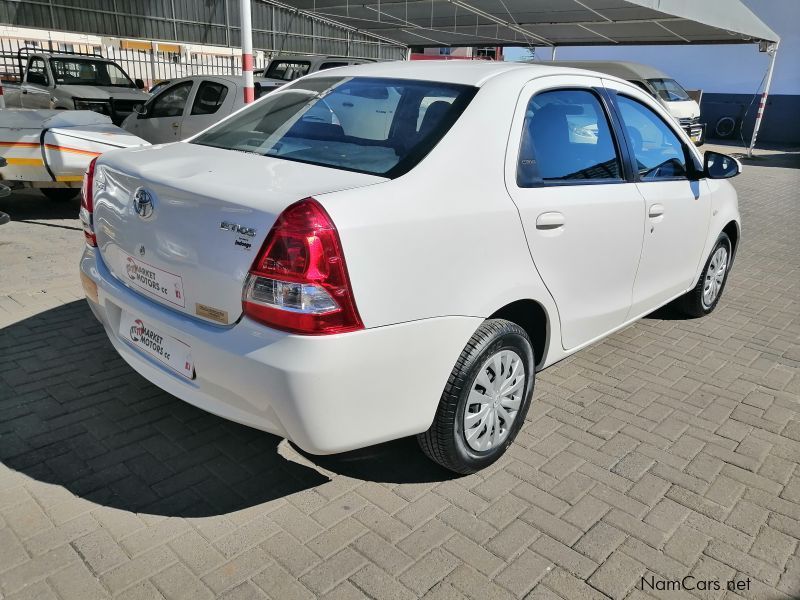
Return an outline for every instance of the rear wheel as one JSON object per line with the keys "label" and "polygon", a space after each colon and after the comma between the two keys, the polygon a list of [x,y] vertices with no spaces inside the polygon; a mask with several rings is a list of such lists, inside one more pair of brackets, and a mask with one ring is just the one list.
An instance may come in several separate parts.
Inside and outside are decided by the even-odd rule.
{"label": "rear wheel", "polygon": [[723,232],[719,237],[706,263],[696,286],[676,301],[678,308],[691,317],[701,317],[711,313],[715,308],[720,298],[727,280],[733,250],[731,241],[728,235]]}
{"label": "rear wheel", "polygon": [[62,202],[70,201],[76,198],[81,190],[74,188],[42,188],[41,191],[44,196],[53,201]]}
{"label": "rear wheel", "polygon": [[505,320],[486,320],[472,337],[462,352],[448,380],[433,422],[428,431],[417,436],[420,446],[428,457],[450,470],[464,474],[473,473],[495,462],[512,443],[523,423],[530,404],[535,378],[535,361],[531,342],[526,332],[516,324]]}

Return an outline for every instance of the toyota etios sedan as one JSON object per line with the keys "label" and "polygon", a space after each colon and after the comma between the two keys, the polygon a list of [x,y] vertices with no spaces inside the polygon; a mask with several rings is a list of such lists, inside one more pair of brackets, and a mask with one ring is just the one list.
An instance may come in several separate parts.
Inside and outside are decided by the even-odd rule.
{"label": "toyota etios sedan", "polygon": [[79,267],[90,304],[119,354],[139,373],[171,394],[219,416],[286,437],[308,453],[336,453],[414,434],[429,457],[455,472],[470,473],[495,462],[513,441],[530,407],[536,372],[673,300],[691,317],[713,312],[724,288],[740,235],[737,196],[727,179],[741,170],[735,159],[708,151],[703,160],[683,131],[655,100],[628,82],[590,72],[561,67],[457,62],[370,64],[325,71],[301,78],[184,142],[105,153],[86,173],[81,212],[87,244]]}

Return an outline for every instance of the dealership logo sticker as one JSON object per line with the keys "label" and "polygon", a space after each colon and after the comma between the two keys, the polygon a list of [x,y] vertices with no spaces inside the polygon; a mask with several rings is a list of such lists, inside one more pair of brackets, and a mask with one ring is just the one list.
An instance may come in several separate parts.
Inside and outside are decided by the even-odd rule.
{"label": "dealership logo sticker", "polygon": [[131,284],[173,304],[185,307],[184,293],[180,276],[162,270],[136,259],[131,256],[127,256],[125,264],[125,272]]}
{"label": "dealership logo sticker", "polygon": [[189,379],[195,378],[194,364],[190,348],[187,344],[160,331],[150,326],[140,318],[124,311],[120,319],[119,334],[135,347],[151,356],[174,371]]}

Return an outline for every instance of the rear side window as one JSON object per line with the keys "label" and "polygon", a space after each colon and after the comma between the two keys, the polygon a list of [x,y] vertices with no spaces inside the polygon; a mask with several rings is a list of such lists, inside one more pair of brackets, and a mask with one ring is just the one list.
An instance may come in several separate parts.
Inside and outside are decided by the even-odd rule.
{"label": "rear side window", "polygon": [[217,112],[227,96],[228,90],[227,86],[221,83],[210,81],[202,81],[196,93],[191,112],[192,115],[209,115]]}
{"label": "rear side window", "polygon": [[636,161],[636,165],[640,178],[644,181],[683,178],[687,176],[686,155],[683,146],[675,132],[653,111],[641,103],[626,96],[618,95],[617,100],[622,120]]}
{"label": "rear side window", "polygon": [[517,179],[519,187],[529,187],[549,182],[581,183],[590,180],[614,181],[621,180],[621,164],[606,114],[597,96],[589,90],[554,90],[537,94],[531,100],[527,108],[523,129],[517,173]]}
{"label": "rear side window", "polygon": [[232,118],[210,129],[191,142],[221,148],[250,152],[283,159],[390,177],[396,177],[410,170],[437,144],[459,117],[477,91],[475,87],[437,82],[358,77],[311,77],[294,83],[270,94]]}
{"label": "rear side window", "polygon": [[328,69],[341,67],[348,66],[348,62],[337,61],[339,62],[325,62],[320,65],[319,70],[324,70]]}

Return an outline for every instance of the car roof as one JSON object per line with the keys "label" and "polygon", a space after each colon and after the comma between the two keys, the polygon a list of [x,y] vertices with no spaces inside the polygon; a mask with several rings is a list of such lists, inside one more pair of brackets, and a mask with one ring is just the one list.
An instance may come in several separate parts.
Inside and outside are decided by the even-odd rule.
{"label": "car roof", "polygon": [[329,60],[342,60],[353,61],[376,62],[377,59],[357,57],[351,57],[336,55],[324,55],[308,54],[304,55],[300,54],[278,54],[270,59],[270,62],[278,60],[322,61]]}
{"label": "car roof", "polygon": [[430,61],[399,61],[372,63],[347,66],[321,71],[305,76],[305,78],[330,77],[333,73],[337,76],[383,77],[388,78],[426,80],[480,87],[491,79],[509,72],[528,70],[532,77],[560,74],[588,74],[596,76],[596,73],[588,73],[584,70],[573,69],[541,63],[451,60]]}
{"label": "car roof", "polygon": [[626,61],[555,61],[547,64],[552,64],[558,66],[577,68],[601,72],[625,79],[670,79],[671,77],[652,66],[634,62]]}
{"label": "car roof", "polygon": [[48,58],[81,60],[86,60],[108,62],[114,62],[113,60],[99,55],[64,53],[50,53],[45,51],[43,52],[33,52],[28,55],[33,56],[37,55],[44,56]]}

